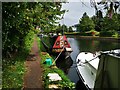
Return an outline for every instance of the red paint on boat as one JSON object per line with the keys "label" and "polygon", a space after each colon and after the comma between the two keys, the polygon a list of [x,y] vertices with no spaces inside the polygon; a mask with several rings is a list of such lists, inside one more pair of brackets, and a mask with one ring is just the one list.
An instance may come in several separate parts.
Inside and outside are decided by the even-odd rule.
{"label": "red paint on boat", "polygon": [[54,44],[53,49],[60,49],[64,47],[67,48],[71,48],[69,43],[65,35],[63,36],[58,36]]}

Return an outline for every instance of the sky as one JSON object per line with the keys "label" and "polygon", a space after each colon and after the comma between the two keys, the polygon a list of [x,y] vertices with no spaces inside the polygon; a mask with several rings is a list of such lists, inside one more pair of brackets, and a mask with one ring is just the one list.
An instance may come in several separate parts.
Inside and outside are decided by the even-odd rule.
{"label": "sky", "polygon": [[[79,23],[79,19],[82,17],[85,12],[86,12],[89,17],[93,17],[91,16],[95,15],[95,9],[94,8],[90,6],[90,0],[69,0],[69,3],[62,4],[62,9],[68,10],[69,11],[64,14],[64,20],[63,18],[60,22],[60,24],[64,24],[68,26],[71,26]],[[97,0],[95,1],[99,1],[101,0]],[[83,1],[84,3],[85,4],[82,3]]]}

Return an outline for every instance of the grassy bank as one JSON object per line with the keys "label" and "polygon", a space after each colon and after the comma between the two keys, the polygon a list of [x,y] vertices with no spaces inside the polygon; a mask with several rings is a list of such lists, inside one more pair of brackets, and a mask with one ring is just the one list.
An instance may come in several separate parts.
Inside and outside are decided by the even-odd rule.
{"label": "grassy bank", "polygon": [[[47,89],[49,88],[49,85],[57,85],[59,89],[63,90],[67,88],[67,90],[72,90],[74,87],[74,83],[72,83],[64,73],[63,71],[56,67],[56,65],[50,66],[49,66],[45,64],[44,63],[46,59],[47,58],[51,58],[52,60],[53,61],[54,61],[50,55],[48,53],[44,54],[41,53],[40,55],[42,60],[41,63],[41,64],[43,68],[44,73],[43,74],[44,88]],[[62,81],[49,81],[49,79],[47,75],[50,73],[58,73],[62,79]]]}
{"label": "grassy bank", "polygon": [[23,80],[24,74],[26,71],[25,64],[24,66],[26,58],[30,52],[33,42],[35,36],[34,32],[30,32],[30,33],[27,34],[29,35],[26,35],[23,48],[20,48],[22,49],[14,54],[16,55],[11,55],[14,57],[6,58],[4,57],[2,61],[2,73],[3,71],[2,76],[2,88],[5,89],[13,89],[13,88],[18,90],[22,90],[21,89],[23,86]]}
{"label": "grassy bank", "polygon": [[[41,60],[40,64],[42,65],[43,69],[43,76],[42,77],[44,82],[44,86],[45,90],[47,89],[48,90],[50,85],[55,85],[61,90],[66,90],[64,89],[69,90],[73,90],[74,87],[75,89],[75,84],[72,82],[70,80],[64,73],[63,71],[58,68],[57,68],[55,64],[51,66],[50,66],[46,64],[45,65],[45,61],[48,57],[49,58],[52,60],[53,63],[54,59],[46,52],[42,52],[42,50],[40,49],[40,54]],[[50,81],[47,75],[50,73],[58,73],[62,79],[62,81]],[[38,39],[39,46],[41,49],[42,45],[42,43],[40,43],[40,39]]]}
{"label": "grassy bank", "polygon": [[3,62],[3,68],[2,66],[3,70],[1,71],[3,71],[2,78],[2,88],[14,88],[21,89],[23,85],[23,76],[25,72],[24,61],[26,59],[26,55],[17,55],[16,58],[12,59],[8,59],[6,63],[4,59]]}
{"label": "grassy bank", "polygon": [[104,36],[94,36],[86,34],[87,35],[81,34],[78,32],[79,33],[75,32],[77,33],[73,32],[75,33],[72,32],[70,33],[64,33],[68,36],[73,37],[77,37],[81,39],[88,39],[99,40],[103,40],[116,42],[120,42],[120,37],[114,37],[110,36],[112,37]]}
{"label": "grassy bank", "polygon": [[106,32],[97,32],[97,30],[93,36],[92,32],[88,31],[90,32],[65,32],[66,35],[75,35],[82,36],[82,37],[86,36],[89,37],[87,36],[91,37],[90,36],[94,38],[94,37],[107,38],[117,39],[120,38],[120,35],[118,33]]}

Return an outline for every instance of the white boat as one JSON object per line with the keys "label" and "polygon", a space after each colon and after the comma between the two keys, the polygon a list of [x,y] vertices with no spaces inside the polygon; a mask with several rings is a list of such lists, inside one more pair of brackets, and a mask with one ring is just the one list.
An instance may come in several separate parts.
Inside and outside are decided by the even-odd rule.
{"label": "white boat", "polygon": [[[120,49],[115,49],[117,50],[103,51],[98,52],[95,54],[88,52],[83,52],[79,53],[76,60],[77,66],[77,71],[82,81],[86,87],[86,88],[91,89],[97,90],[99,87],[100,89],[101,90],[104,88],[117,88],[119,87],[118,80],[119,76],[118,71],[120,60]],[[99,57],[100,55],[100,59]],[[109,78],[108,76],[109,74]]]}
{"label": "white boat", "polygon": [[86,87],[87,88],[89,89],[90,87],[91,89],[94,88],[96,76],[97,71],[99,62],[99,57],[98,59],[99,54],[95,54],[88,52],[80,52],[82,53],[78,53],[80,54],[78,55],[76,60],[77,66],[77,70],[78,74],[80,77],[82,81]]}

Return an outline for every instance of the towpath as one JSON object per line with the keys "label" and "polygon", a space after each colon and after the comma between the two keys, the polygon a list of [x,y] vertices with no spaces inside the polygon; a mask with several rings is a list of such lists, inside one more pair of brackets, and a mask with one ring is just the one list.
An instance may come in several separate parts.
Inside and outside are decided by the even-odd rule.
{"label": "towpath", "polygon": [[28,89],[33,90],[37,90],[35,89],[39,90],[43,90],[42,75],[42,67],[40,65],[40,59],[41,61],[39,54],[38,43],[37,45],[37,40],[35,37],[33,44],[32,49],[31,47],[31,52],[27,59],[25,63],[26,70],[27,70],[24,77],[24,81],[23,90],[30,90]]}

